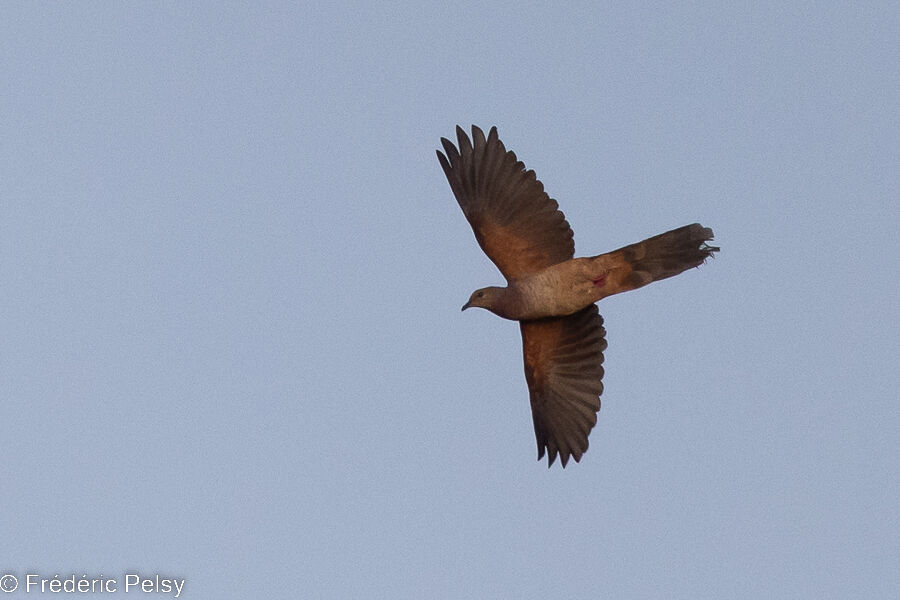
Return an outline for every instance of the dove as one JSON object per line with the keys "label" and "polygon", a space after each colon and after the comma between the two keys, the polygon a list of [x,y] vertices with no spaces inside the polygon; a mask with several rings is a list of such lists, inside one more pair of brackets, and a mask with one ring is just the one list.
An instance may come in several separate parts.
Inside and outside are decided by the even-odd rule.
{"label": "dove", "polygon": [[579,463],[589,446],[588,437],[596,423],[603,389],[605,338],[604,321],[595,303],[608,296],[630,291],[699,266],[720,249],[705,243],[714,239],[712,230],[699,224],[686,225],[611,252],[590,257],[575,258],[573,232],[555,200],[550,198],[532,170],[528,170],[512,151],[507,151],[493,126],[486,137],[481,129],[473,125],[471,141],[461,126],[456,128],[458,147],[446,138],[440,138],[444,151],[436,154],[451,188],[483,251],[498,268],[508,284],[504,287],[492,286],[475,290],[462,308],[481,307],[503,318],[520,322],[525,371],[538,450],[538,462],[547,454],[549,469],[558,456],[564,469],[570,458]]}

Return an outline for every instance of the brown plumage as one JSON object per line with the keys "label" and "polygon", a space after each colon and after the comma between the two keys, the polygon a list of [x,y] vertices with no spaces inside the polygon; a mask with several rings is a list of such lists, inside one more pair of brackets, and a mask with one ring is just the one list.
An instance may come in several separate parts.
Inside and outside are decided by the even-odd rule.
{"label": "brown plumage", "polygon": [[522,335],[526,378],[529,388],[539,460],[547,453],[549,467],[558,455],[564,468],[571,456],[578,462],[588,447],[588,436],[597,419],[603,387],[603,352],[607,346],[603,321],[594,303],[603,298],[673,276],[701,264],[718,249],[704,243],[714,238],[711,230],[698,224],[687,225],[603,255],[574,259],[573,233],[556,201],[549,197],[533,171],[527,169],[499,139],[494,126],[486,138],[480,128],[472,126],[472,140],[457,126],[458,149],[448,139],[441,139],[445,153],[436,152],[454,194],[474,232],[479,245],[505,276],[508,286],[483,288],[474,292],[463,308],[478,306],[505,318],[519,321]]}

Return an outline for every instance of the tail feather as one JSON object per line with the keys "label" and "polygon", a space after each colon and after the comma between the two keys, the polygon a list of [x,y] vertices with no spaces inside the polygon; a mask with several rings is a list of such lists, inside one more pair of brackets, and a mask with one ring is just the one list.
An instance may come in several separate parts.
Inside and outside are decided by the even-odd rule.
{"label": "tail feather", "polygon": [[705,243],[714,239],[712,230],[695,223],[666,232],[601,256],[612,264],[613,294],[641,287],[649,283],[677,275],[690,268],[699,266],[720,249]]}

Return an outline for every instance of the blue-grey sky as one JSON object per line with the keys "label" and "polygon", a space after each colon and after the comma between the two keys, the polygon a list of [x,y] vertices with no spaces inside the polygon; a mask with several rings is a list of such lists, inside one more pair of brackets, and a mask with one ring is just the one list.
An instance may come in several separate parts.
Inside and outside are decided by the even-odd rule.
{"label": "blue-grey sky", "polygon": [[[675,3],[609,7],[580,2],[540,6],[507,2],[397,3],[22,3],[5,3],[0,11],[0,482],[0,573],[119,577],[133,572],[187,579],[182,598],[900,598],[900,285],[900,12],[895,3]],[[477,245],[434,156],[440,138],[473,123],[492,126],[558,200],[575,232],[577,254],[598,254],[696,220],[714,229],[721,254],[698,270],[599,303],[609,333],[603,406],[585,458],[563,470],[537,461],[517,326],[483,311],[459,311],[473,289],[503,281]],[[50,597],[21,587],[9,597]]]}

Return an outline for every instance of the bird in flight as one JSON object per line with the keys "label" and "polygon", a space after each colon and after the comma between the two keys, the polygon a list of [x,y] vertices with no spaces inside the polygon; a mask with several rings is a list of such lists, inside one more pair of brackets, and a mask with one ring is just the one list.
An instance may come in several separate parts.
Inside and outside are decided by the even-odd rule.
{"label": "bird in flight", "polygon": [[496,127],[491,128],[486,138],[480,127],[472,126],[472,139],[457,125],[458,148],[446,138],[440,139],[444,150],[436,153],[452,190],[483,251],[495,263],[507,281],[507,287],[487,287],[474,291],[462,309],[479,306],[507,319],[519,321],[523,344],[524,361],[538,451],[538,461],[547,453],[549,468],[558,456],[564,468],[571,457],[578,463],[588,447],[588,437],[597,420],[603,386],[603,353],[607,346],[603,322],[595,303],[605,297],[638,288],[698,266],[720,249],[705,244],[713,239],[713,231],[698,224],[687,225],[611,252],[591,257],[574,258],[573,232],[555,200],[551,199],[536,176],[499,140]]}

